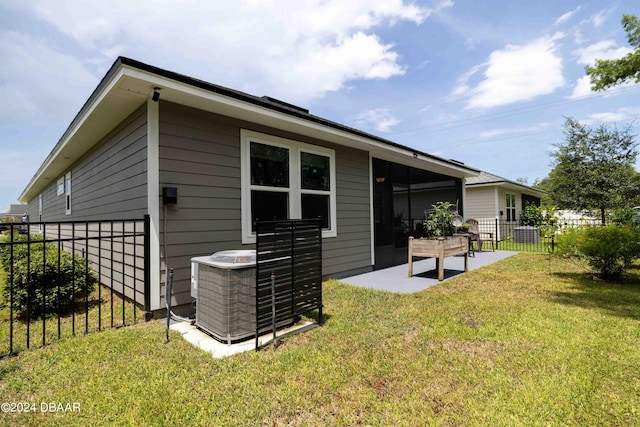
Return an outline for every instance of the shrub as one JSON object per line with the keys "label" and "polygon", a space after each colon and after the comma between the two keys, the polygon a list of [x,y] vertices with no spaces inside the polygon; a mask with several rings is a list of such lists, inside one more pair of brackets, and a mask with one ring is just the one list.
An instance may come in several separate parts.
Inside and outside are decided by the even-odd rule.
{"label": "shrub", "polygon": [[[73,306],[75,300],[94,290],[98,279],[91,269],[85,266],[85,259],[63,251],[58,251],[58,246],[52,243],[36,242],[43,239],[39,236],[30,236],[31,241],[37,241],[29,245],[23,244],[14,245],[13,256],[13,299],[14,309],[20,317],[25,317],[28,311],[31,318],[37,318],[57,313],[62,314],[68,313]],[[10,245],[0,245],[0,260],[5,270],[10,271]],[[11,284],[8,278],[2,290],[5,303],[9,303],[11,291]],[[27,236],[20,236],[14,235],[14,242],[23,242],[27,240]],[[9,237],[3,237],[0,242],[9,242]]]}
{"label": "shrub", "polygon": [[578,249],[578,241],[584,230],[584,228],[565,228],[562,233],[555,236],[555,254],[558,255],[568,257],[576,257],[580,256]]}
{"label": "shrub", "polygon": [[640,227],[632,225],[619,225],[614,224],[605,226],[597,226],[580,229],[569,229],[558,240],[558,253],[563,255],[578,256],[584,258],[591,267],[604,279],[618,279],[628,270],[636,259],[640,258]]}
{"label": "shrub", "polygon": [[530,203],[520,212],[520,222],[522,226],[540,226],[543,222],[543,209],[534,204]]}
{"label": "shrub", "polygon": [[532,203],[528,203],[521,213],[520,216],[520,222],[522,226],[537,226],[541,233],[541,236],[548,237],[554,236],[558,228],[558,222],[556,217],[554,214],[556,208],[552,206],[543,207],[539,207]]}
{"label": "shrub", "polygon": [[609,216],[609,221],[615,224],[632,224],[637,215],[637,211],[630,207],[626,207],[620,208],[612,212]]}

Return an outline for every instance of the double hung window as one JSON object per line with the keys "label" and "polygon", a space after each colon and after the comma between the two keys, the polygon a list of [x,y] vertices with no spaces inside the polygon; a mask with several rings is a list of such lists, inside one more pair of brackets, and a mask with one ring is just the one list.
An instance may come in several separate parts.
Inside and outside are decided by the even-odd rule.
{"label": "double hung window", "polygon": [[242,180],[242,221],[243,243],[255,242],[255,222],[262,220],[298,219],[321,218],[324,237],[336,237],[335,168],[335,152],[329,149],[247,130],[241,130]]}
{"label": "double hung window", "polygon": [[516,215],[516,198],[514,194],[511,194],[507,193],[506,196],[506,204],[507,222],[513,222],[517,220]]}

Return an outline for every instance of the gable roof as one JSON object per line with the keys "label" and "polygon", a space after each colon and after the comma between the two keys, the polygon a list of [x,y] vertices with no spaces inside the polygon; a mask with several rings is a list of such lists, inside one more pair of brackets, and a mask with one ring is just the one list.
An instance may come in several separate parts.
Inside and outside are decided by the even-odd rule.
{"label": "gable roof", "polygon": [[308,110],[268,97],[259,97],[166,70],[125,57],[118,57],[81,109],[35,174],[19,198],[21,202],[29,201],[66,171],[85,153],[104,136],[137,109],[147,102],[156,89],[160,94],[160,99],[223,115],[304,135],[341,145],[362,149],[382,158],[461,178],[476,175],[479,171],[455,161],[444,159],[344,125],[310,114]]}
{"label": "gable roof", "polygon": [[466,178],[466,186],[471,188],[475,187],[490,186],[503,186],[503,187],[519,191],[526,194],[532,195],[540,198],[545,192],[534,188],[487,172],[481,171],[477,176]]}

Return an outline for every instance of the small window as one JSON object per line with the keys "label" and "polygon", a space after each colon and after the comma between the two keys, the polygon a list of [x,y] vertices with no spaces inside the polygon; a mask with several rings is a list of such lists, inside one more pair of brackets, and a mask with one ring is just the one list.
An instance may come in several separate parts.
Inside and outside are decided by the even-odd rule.
{"label": "small window", "polygon": [[284,220],[289,218],[289,194],[286,192],[276,192],[252,190],[251,193],[251,207],[252,211],[251,215],[252,221],[252,232],[255,232],[255,221],[261,221]]}
{"label": "small window", "polygon": [[269,145],[255,142],[251,142],[250,146],[251,168],[251,185],[272,187],[289,188],[289,150],[286,148]]}
{"label": "small window", "polygon": [[57,195],[59,196],[64,194],[65,182],[64,175],[57,180]]}
{"label": "small window", "polygon": [[65,211],[67,215],[71,215],[71,172],[67,172],[65,175]]}
{"label": "small window", "polygon": [[301,171],[302,189],[313,190],[330,191],[330,158],[326,156],[304,152],[301,152]]}
{"label": "small window", "polygon": [[506,193],[506,206],[507,218],[507,222],[513,222],[517,220],[516,213],[516,199],[515,195]]}
{"label": "small window", "polygon": [[320,218],[324,229],[328,229],[330,222],[330,208],[329,195],[303,194],[302,193],[301,198],[302,219],[313,219]]}

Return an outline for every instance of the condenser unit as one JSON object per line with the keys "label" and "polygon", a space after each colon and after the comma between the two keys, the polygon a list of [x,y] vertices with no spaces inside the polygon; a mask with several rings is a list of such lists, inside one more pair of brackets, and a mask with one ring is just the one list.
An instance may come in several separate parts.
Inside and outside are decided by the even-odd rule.
{"label": "condenser unit", "polygon": [[[220,341],[231,343],[245,340],[255,336],[256,332],[256,254],[254,250],[231,250],[216,253],[210,256],[191,258],[191,296],[196,299],[196,326]],[[277,328],[290,325],[292,321],[278,323]]]}

